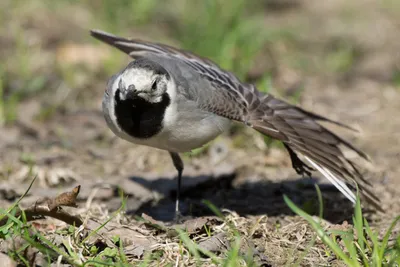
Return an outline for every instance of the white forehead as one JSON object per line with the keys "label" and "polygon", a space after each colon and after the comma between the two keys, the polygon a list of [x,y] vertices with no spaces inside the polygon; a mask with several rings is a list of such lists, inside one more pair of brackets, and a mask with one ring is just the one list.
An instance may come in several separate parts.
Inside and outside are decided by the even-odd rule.
{"label": "white forehead", "polygon": [[118,87],[118,84],[121,78],[126,86],[127,87],[133,83],[135,87],[138,91],[139,90],[147,88],[154,78],[154,72],[150,70],[138,68],[129,68],[122,72],[120,76],[116,79],[114,83],[114,87]]}

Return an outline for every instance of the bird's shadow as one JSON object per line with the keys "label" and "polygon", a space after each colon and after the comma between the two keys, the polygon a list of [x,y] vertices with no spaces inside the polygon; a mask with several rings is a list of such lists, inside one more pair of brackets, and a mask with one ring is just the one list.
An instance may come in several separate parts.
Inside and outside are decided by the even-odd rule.
{"label": "bird's shadow", "polygon": [[[208,200],[219,209],[227,209],[235,212],[242,216],[253,215],[281,216],[294,214],[284,201],[283,195],[287,196],[298,206],[312,215],[318,215],[320,205],[315,185],[317,184],[321,190],[323,199],[323,215],[324,219],[333,223],[340,223],[351,218],[353,211],[353,206],[332,184],[322,183],[316,178],[295,178],[277,182],[266,181],[258,182],[247,182],[239,186],[234,186],[235,174],[230,174],[212,178],[204,176],[183,177],[183,186],[181,192],[180,208],[183,214],[195,217],[211,215],[215,215],[204,200]],[[166,221],[172,221],[174,217],[176,189],[177,179],[163,178],[161,177],[150,181],[142,177],[130,177],[129,180],[159,193],[165,197],[156,202],[152,201],[142,204],[137,210],[127,210],[128,214],[146,214],[157,220]]]}

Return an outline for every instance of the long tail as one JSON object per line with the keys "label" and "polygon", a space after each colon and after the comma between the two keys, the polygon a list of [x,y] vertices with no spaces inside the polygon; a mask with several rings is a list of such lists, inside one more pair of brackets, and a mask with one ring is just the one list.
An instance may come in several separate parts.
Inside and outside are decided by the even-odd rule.
{"label": "long tail", "polygon": [[[317,170],[344,194],[353,204],[356,200],[354,189],[358,187],[362,198],[373,205],[377,209],[382,210],[379,200],[371,190],[371,185],[362,175],[354,162],[345,156],[342,149],[346,148],[355,152],[361,157],[369,161],[369,157],[360,150],[331,131],[322,126],[318,121],[327,121],[347,128],[351,128],[339,122],[336,122],[294,106],[276,98],[271,95],[260,96],[262,104],[256,107],[256,109],[251,111],[252,116],[250,122],[254,129],[266,135],[268,135],[283,141],[290,155],[294,169],[300,174],[305,174],[310,175],[310,171]],[[300,153],[312,167],[304,163],[298,156]]]}

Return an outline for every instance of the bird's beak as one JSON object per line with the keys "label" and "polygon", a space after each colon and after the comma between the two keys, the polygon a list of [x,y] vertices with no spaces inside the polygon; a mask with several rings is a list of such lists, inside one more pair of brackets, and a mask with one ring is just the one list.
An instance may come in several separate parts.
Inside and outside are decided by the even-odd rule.
{"label": "bird's beak", "polygon": [[126,86],[122,79],[121,78],[118,84],[118,88],[121,93],[122,91],[125,96],[125,99],[132,99],[136,98],[139,93],[139,91],[135,89],[134,85],[133,84],[128,86],[128,88],[126,88]]}
{"label": "bird's beak", "polygon": [[129,90],[126,94],[125,96],[127,100],[128,99],[132,99],[132,100],[136,98],[139,93],[140,92],[135,89],[131,89],[133,90]]}

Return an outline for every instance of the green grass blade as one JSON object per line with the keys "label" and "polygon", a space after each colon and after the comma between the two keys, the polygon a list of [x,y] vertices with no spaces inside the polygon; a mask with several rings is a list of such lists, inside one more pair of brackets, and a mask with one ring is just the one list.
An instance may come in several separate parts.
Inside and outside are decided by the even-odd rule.
{"label": "green grass blade", "polygon": [[7,214],[1,214],[0,216],[0,220],[1,220],[5,217],[3,216],[7,216],[11,211],[15,209],[15,208],[26,195],[27,195],[31,188],[37,177],[38,176],[34,176],[34,177],[31,182],[27,189],[21,197],[9,208],[8,209],[6,213]]}
{"label": "green grass blade", "polygon": [[221,260],[213,253],[201,247],[189,238],[189,237],[186,232],[179,228],[175,228],[178,233],[180,238],[189,250],[190,253],[195,256],[195,257],[198,263],[200,259],[200,253],[210,258],[213,262],[219,266],[222,264]]}
{"label": "green grass blade", "polygon": [[315,187],[317,194],[319,206],[319,218],[323,219],[323,200],[321,191],[318,185],[319,184],[315,184]]}
{"label": "green grass blade", "polygon": [[357,195],[356,203],[354,212],[355,216],[353,218],[354,227],[355,227],[358,238],[357,240],[358,244],[362,251],[364,251],[365,246],[364,245],[364,239],[362,238],[364,235],[364,231],[362,210],[359,196]]}
{"label": "green grass blade", "polygon": [[126,204],[126,200],[123,196],[122,193],[122,189],[119,193],[122,200],[122,203],[119,209],[114,212],[112,216],[109,218],[96,229],[91,232],[87,237],[83,239],[82,243],[84,243],[88,240],[94,235],[97,234],[98,231],[104,227],[119,213],[123,210],[125,209]]}
{"label": "green grass blade", "polygon": [[202,202],[209,208],[210,208],[211,211],[217,216],[223,220],[225,220],[225,216],[222,213],[214,204],[207,200],[203,200]]}
{"label": "green grass blade", "polygon": [[366,230],[367,235],[371,240],[373,244],[372,249],[372,255],[371,255],[373,266],[380,267],[382,266],[382,260],[383,260],[380,256],[379,250],[380,244],[380,243],[377,236],[372,230],[369,225],[366,219],[364,219],[365,230]]}
{"label": "green grass blade", "polygon": [[234,245],[230,251],[228,253],[227,258],[223,264],[224,267],[233,267],[238,266],[238,263],[240,259],[240,254],[239,256],[240,248],[240,238],[236,238],[234,244]]}
{"label": "green grass blade", "polygon": [[347,235],[342,236],[343,243],[344,243],[347,250],[350,256],[350,259],[352,263],[351,267],[352,266],[359,266],[358,259],[357,250],[354,244],[354,238],[352,234],[348,233]]}
{"label": "green grass blade", "polygon": [[396,225],[400,219],[400,216],[397,216],[393,222],[392,222],[390,226],[386,232],[384,237],[382,241],[381,248],[379,254],[380,258],[383,259],[384,257],[385,252],[387,248],[390,236],[391,232],[392,234],[393,229]]}
{"label": "green grass blade", "polygon": [[179,236],[182,241],[186,246],[191,254],[196,258],[196,262],[199,262],[200,260],[200,255],[196,245],[189,237],[186,232],[185,233],[182,229],[176,228],[177,233],[178,231]]}

